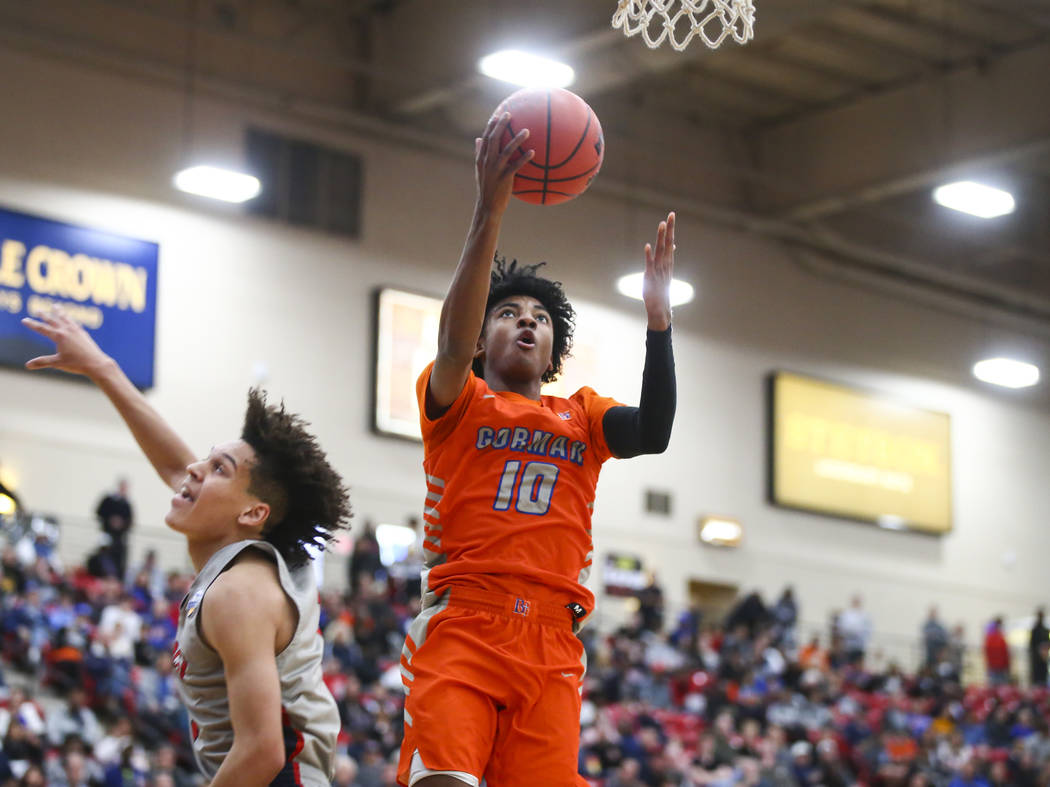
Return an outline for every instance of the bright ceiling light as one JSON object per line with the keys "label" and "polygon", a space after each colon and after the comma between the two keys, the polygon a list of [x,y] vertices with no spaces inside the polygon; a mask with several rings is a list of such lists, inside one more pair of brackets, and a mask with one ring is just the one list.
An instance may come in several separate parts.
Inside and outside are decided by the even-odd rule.
{"label": "bright ceiling light", "polygon": [[[617,288],[620,293],[630,298],[642,300],[643,273],[636,273],[623,276],[617,282]],[[694,294],[694,287],[683,280],[672,279],[670,286],[670,297],[671,307],[687,303],[693,300]]]}
{"label": "bright ceiling light", "polygon": [[993,358],[983,360],[976,363],[973,368],[973,375],[984,382],[1010,388],[1023,388],[1035,385],[1040,380],[1040,372],[1037,366],[1024,362],[1005,358]]}
{"label": "bright ceiling light", "polygon": [[5,493],[0,493],[0,516],[9,516],[14,514],[17,510],[17,505],[13,497]]}
{"label": "bright ceiling light", "polygon": [[1009,192],[972,181],[960,181],[937,187],[933,193],[933,198],[940,205],[983,218],[992,218],[1011,213],[1015,210],[1015,199]]}
{"label": "bright ceiling light", "polygon": [[568,65],[548,58],[518,50],[504,50],[484,56],[478,63],[479,72],[492,78],[527,87],[554,87],[561,88],[569,86],[574,80],[575,74],[573,69]]}
{"label": "bright ceiling light", "polygon": [[261,190],[261,183],[256,177],[247,174],[205,165],[199,165],[182,170],[174,176],[174,186],[182,191],[219,200],[235,203],[244,202],[258,195]]}

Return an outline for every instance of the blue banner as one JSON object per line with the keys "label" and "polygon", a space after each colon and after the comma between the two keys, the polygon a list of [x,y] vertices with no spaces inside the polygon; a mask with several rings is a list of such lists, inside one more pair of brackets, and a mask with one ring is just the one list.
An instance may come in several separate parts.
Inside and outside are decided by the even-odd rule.
{"label": "blue banner", "polygon": [[85,327],[105,353],[114,358],[135,385],[142,389],[153,387],[158,244],[0,209],[0,364],[21,367],[32,357],[54,353],[52,343],[20,324],[23,317],[44,314],[57,303],[73,319]]}

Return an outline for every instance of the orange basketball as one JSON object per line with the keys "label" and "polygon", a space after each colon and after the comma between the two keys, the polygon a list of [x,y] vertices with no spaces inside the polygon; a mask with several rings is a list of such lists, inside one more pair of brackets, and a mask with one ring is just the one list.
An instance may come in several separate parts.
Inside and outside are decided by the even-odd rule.
{"label": "orange basketball", "polygon": [[508,111],[511,115],[510,124],[503,137],[501,146],[507,144],[522,128],[529,128],[530,134],[520,150],[535,150],[534,158],[516,174],[513,186],[513,195],[529,203],[547,205],[565,202],[584,192],[601,167],[604,155],[604,139],[598,118],[586,102],[570,91],[558,88],[526,88],[513,93],[496,108],[497,116]]}

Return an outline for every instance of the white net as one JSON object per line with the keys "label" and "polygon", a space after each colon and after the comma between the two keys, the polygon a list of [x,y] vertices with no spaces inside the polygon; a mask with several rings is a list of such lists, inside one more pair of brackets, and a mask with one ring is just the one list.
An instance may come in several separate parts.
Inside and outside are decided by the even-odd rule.
{"label": "white net", "polygon": [[684,50],[693,39],[699,37],[710,48],[717,48],[730,36],[739,44],[745,44],[753,38],[755,9],[752,0],[619,0],[617,9],[612,19],[612,27],[622,29],[627,38],[640,33],[649,48],[657,48],[666,40],[678,51]]}

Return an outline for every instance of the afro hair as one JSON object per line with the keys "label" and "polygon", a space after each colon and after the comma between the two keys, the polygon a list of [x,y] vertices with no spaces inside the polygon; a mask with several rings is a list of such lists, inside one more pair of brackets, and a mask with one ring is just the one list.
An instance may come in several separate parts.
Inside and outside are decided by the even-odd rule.
{"label": "afro hair", "polygon": [[298,416],[286,411],[283,402],[278,406],[267,404],[265,393],[253,387],[248,393],[248,403],[241,437],[255,452],[256,460],[250,469],[249,491],[271,507],[270,517],[262,537],[274,546],[290,566],[301,566],[311,558],[307,545],[323,548],[343,529],[347,528],[351,513],[347,490],[340,475],[332,468],[316,440],[306,429],[307,424]]}
{"label": "afro hair", "polygon": [[[490,280],[490,288],[485,309],[486,319],[494,306],[509,297],[518,295],[532,297],[541,303],[551,317],[554,337],[551,358],[551,367],[541,377],[542,382],[547,383],[556,379],[562,368],[563,359],[570,357],[575,323],[575,311],[567,299],[561,282],[550,280],[537,275],[537,270],[547,263],[543,262],[532,265],[519,265],[516,258],[507,263],[506,258],[496,254]],[[475,358],[471,367],[476,375],[483,378],[483,364],[481,358]]]}

